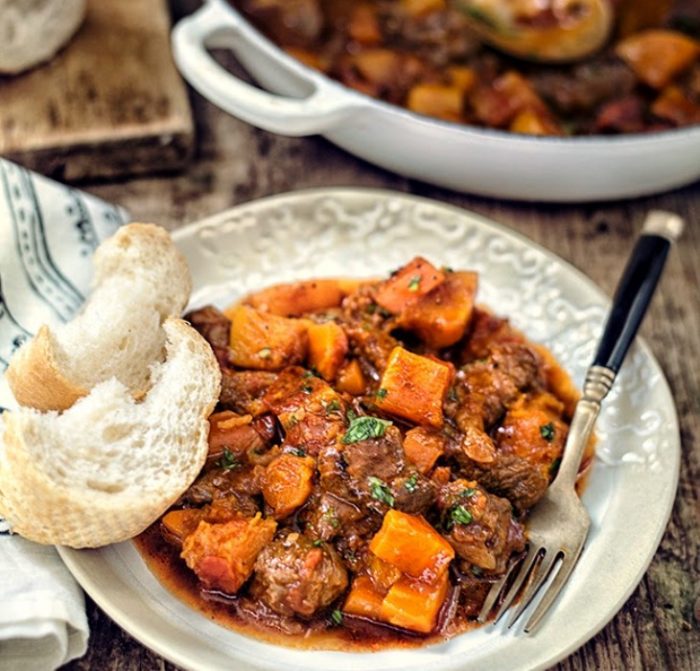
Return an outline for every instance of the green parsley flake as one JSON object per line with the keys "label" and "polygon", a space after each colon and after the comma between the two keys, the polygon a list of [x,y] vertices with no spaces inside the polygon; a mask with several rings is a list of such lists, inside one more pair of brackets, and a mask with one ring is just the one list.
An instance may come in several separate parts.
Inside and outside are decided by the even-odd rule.
{"label": "green parsley flake", "polygon": [[540,433],[542,438],[548,442],[552,442],[554,438],[555,434],[555,429],[553,423],[549,422],[550,423],[540,426]]}
{"label": "green parsley flake", "polygon": [[462,524],[467,525],[471,523],[473,519],[472,515],[463,505],[458,505],[453,507],[450,511],[449,516],[449,520],[451,523],[451,525],[458,524]]}
{"label": "green parsley flake", "polygon": [[311,394],[313,390],[313,386],[309,384],[306,384],[302,386],[302,391],[307,394]]}
{"label": "green parsley flake", "polygon": [[331,400],[326,406],[326,410],[327,414],[331,414],[330,413],[339,411],[341,407],[340,402],[336,399]]}
{"label": "green parsley flake", "polygon": [[[387,427],[393,425],[391,421],[369,416],[355,417],[350,420],[349,427],[342,440],[343,444],[350,444],[373,438],[379,438],[383,436]],[[347,416],[350,418],[350,411]]]}
{"label": "green parsley flake", "polygon": [[305,457],[306,453],[304,449],[300,448],[293,448],[291,451],[295,456],[300,457]]}
{"label": "green parsley flake", "polygon": [[260,358],[264,359],[268,359],[272,356],[272,352],[271,348],[267,347],[263,347],[265,348],[260,349],[257,354]]}
{"label": "green parsley flake", "polygon": [[376,395],[377,398],[382,399],[386,397],[388,393],[388,389],[381,388],[377,390]]}
{"label": "green parsley flake", "polygon": [[338,609],[335,609],[331,614],[331,620],[334,625],[339,626],[342,624],[343,620],[343,616],[342,612]]}
{"label": "green parsley flake", "polygon": [[391,507],[393,507],[395,500],[386,483],[380,479],[374,476],[368,477],[368,482],[370,486],[371,496],[376,500],[386,504]]}
{"label": "green parsley flake", "polygon": [[222,457],[217,463],[218,466],[226,471],[232,470],[236,468],[240,465],[237,459],[235,454],[228,448],[224,448]]}
{"label": "green parsley flake", "polygon": [[312,542],[313,547],[319,547],[323,545],[324,541],[321,539],[317,539]]}
{"label": "green parsley flake", "polygon": [[420,275],[414,275],[410,280],[408,284],[408,290],[413,292],[417,292],[419,290],[422,279]]}
{"label": "green parsley flake", "polygon": [[415,492],[418,486],[418,474],[414,473],[405,483],[404,486],[407,491],[411,493]]}
{"label": "green parsley flake", "polygon": [[468,498],[473,496],[476,492],[476,488],[466,488],[461,492],[460,496],[464,498]]}

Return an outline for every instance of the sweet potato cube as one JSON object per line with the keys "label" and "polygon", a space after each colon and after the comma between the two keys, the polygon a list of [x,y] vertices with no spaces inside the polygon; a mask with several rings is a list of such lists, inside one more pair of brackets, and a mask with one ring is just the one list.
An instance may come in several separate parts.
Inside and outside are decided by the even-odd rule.
{"label": "sweet potato cube", "polygon": [[308,344],[307,325],[303,320],[290,319],[260,311],[245,305],[240,305],[230,312],[231,323],[230,347],[229,360],[237,366],[262,370],[278,370],[284,367],[302,362],[305,357]]}
{"label": "sweet potato cube", "polygon": [[[343,290],[343,280],[332,279],[319,279],[305,280],[287,284],[274,285],[249,295],[244,299],[244,303],[264,312],[285,317],[296,316],[313,311],[323,310],[339,306],[348,292]],[[231,318],[230,311],[225,312]]]}
{"label": "sweet potato cube", "polygon": [[267,504],[274,510],[274,514],[277,519],[285,518],[306,502],[312,491],[312,481],[315,470],[315,463],[313,459],[307,456],[298,456],[288,453],[283,453],[272,461],[267,467],[262,481],[262,493]]}
{"label": "sweet potato cube", "polygon": [[189,534],[193,533],[204,516],[204,510],[195,508],[193,509],[178,509],[169,511],[161,520],[161,524],[167,539],[180,547],[184,540]]}
{"label": "sweet potato cube", "polygon": [[397,345],[392,351],[380,383],[382,394],[378,394],[375,403],[383,411],[409,420],[419,424],[440,428],[443,424],[443,403],[453,377],[453,369],[449,364],[410,352]]}
{"label": "sweet potato cube", "polygon": [[657,29],[649,29],[630,36],[620,42],[616,48],[617,55],[625,61],[640,79],[653,88],[662,89],[672,82],[679,74],[691,66],[700,54],[700,42],[679,32]]}
{"label": "sweet potato cube", "polygon": [[453,272],[447,274],[445,281],[405,309],[399,317],[399,323],[403,328],[415,332],[429,347],[442,348],[453,345],[463,337],[473,311],[475,297],[478,285],[478,274],[471,272]]}
{"label": "sweet potato cube", "polygon": [[404,439],[403,445],[406,456],[417,468],[420,473],[427,474],[433,467],[437,459],[444,453],[445,445],[445,438],[440,434],[432,430],[421,427],[417,427],[407,432]]}
{"label": "sweet potato cube", "polygon": [[326,381],[334,381],[348,351],[348,340],[344,330],[337,323],[329,321],[321,324],[312,323],[308,327],[309,346],[308,355],[308,362]]}
{"label": "sweet potato cube", "polygon": [[185,539],[181,556],[208,589],[217,589],[229,594],[235,594],[252,574],[256,558],[260,551],[272,540],[277,526],[274,520],[264,519],[258,514],[253,518],[239,517],[224,523],[212,523],[201,521],[194,532],[188,535]]}
{"label": "sweet potato cube", "polygon": [[370,542],[369,548],[371,552],[384,561],[394,566],[407,575],[427,583],[435,583],[446,571],[454,555],[454,550],[446,540],[428,523],[421,517],[393,510],[387,511],[380,529]]}
{"label": "sweet potato cube", "polygon": [[438,615],[447,595],[449,587],[449,579],[446,572],[439,578],[435,584],[430,585],[404,577],[392,586],[381,604],[380,619],[399,627],[426,634],[434,630],[437,623]]}
{"label": "sweet potato cube", "polygon": [[563,134],[561,129],[548,112],[542,110],[526,108],[520,111],[515,117],[510,124],[509,130],[514,133],[530,135],[561,135]]}
{"label": "sweet potato cube", "polygon": [[430,83],[416,84],[408,93],[407,104],[408,109],[417,113],[450,121],[460,121],[464,104],[464,91],[457,86],[450,86]]}
{"label": "sweet potato cube", "polygon": [[366,389],[366,381],[360,365],[358,361],[354,359],[342,366],[338,373],[336,384],[336,388],[341,392],[346,392],[352,395],[357,396],[365,393]]}
{"label": "sweet potato cube", "polygon": [[374,619],[381,619],[383,595],[377,591],[369,577],[365,576],[358,576],[353,582],[349,593],[343,607],[343,611],[350,614],[368,617]]}
{"label": "sweet potato cube", "polygon": [[415,302],[422,296],[444,281],[446,274],[421,257],[417,257],[398,270],[378,286],[375,292],[375,299],[378,304],[393,313],[399,313],[407,306]]}

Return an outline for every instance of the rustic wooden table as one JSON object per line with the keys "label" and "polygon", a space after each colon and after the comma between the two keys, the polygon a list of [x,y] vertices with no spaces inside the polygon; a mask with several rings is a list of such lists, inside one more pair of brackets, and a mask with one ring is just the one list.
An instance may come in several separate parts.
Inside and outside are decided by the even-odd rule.
{"label": "rustic wooden table", "polygon": [[[612,292],[633,239],[647,209],[662,208],[678,212],[689,223],[683,239],[671,257],[659,291],[642,331],[667,376],[677,404],[683,448],[679,488],[669,525],[646,575],[624,607],[600,633],[556,668],[609,670],[636,669],[687,671],[700,668],[700,372],[700,184],[655,197],[623,202],[569,206],[500,202],[447,191],[384,172],[349,155],[320,138],[293,139],[275,136],[237,121],[193,93],[192,98],[198,133],[198,153],[186,172],[173,176],[160,176],[85,186],[89,191],[126,207],[137,220],[158,222],[171,229],[246,201],[295,189],[332,185],[376,187],[417,194],[467,208],[505,224],[543,245],[585,272],[608,293]],[[120,671],[175,668],[126,634],[92,603],[88,603],[91,634],[88,655],[64,668],[74,671],[92,669]],[[175,13],[191,11],[196,2],[176,2]]]}

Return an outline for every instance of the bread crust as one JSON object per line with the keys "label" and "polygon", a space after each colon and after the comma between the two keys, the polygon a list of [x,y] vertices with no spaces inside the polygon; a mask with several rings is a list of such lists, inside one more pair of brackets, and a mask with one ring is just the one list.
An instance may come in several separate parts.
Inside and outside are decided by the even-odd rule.
{"label": "bread crust", "polygon": [[[151,305],[163,319],[174,314],[179,315],[187,303],[191,289],[191,278],[186,260],[175,246],[166,230],[154,224],[142,223],[131,223],[120,228],[114,235],[99,246],[94,255],[94,270],[93,293],[87,300],[82,314],[90,310],[95,292],[109,283],[119,282],[133,284],[132,307],[137,303]],[[10,389],[20,405],[43,411],[64,411],[88,393],[89,388],[71,376],[70,372],[61,366],[56,332],[44,324],[34,337],[21,348],[11,360],[6,373]],[[81,351],[81,342],[64,343],[63,351],[75,355]],[[142,398],[148,389],[133,387],[132,392],[136,399]],[[91,387],[103,380],[93,379]],[[104,356],[109,357],[111,353],[105,350]],[[114,330],[121,326],[114,323]]]}
{"label": "bread crust", "polygon": [[55,345],[49,328],[43,324],[32,340],[28,343],[13,357],[5,374],[14,396],[20,405],[43,411],[56,410],[60,411],[69,408],[80,398],[87,394],[88,390],[67,378],[61,371],[56,360]]}
{"label": "bread crust", "polygon": [[[142,402],[136,404],[122,385],[123,399],[116,398],[118,406],[134,413],[152,413],[141,418],[144,430],[160,425],[162,409],[153,407],[153,403],[189,404],[196,416],[188,418],[196,427],[191,434],[185,435],[171,428],[164,433],[171,441],[157,439],[157,444],[143,444],[146,436],[138,434],[119,446],[120,452],[108,458],[119,463],[128,486],[118,488],[116,483],[93,484],[76,465],[84,455],[73,454],[73,441],[45,444],[38,439],[47,421],[56,428],[56,436],[67,437],[57,429],[65,417],[55,413],[44,414],[23,408],[4,414],[4,457],[0,462],[0,513],[7,519],[13,531],[32,541],[78,548],[97,547],[126,540],[140,533],[165,512],[196,478],[205,462],[208,450],[208,418],[218,401],[221,376],[219,366],[209,345],[190,325],[180,319],[168,319],[164,325],[168,339],[168,356],[162,366],[164,371],[178,355],[188,357],[189,373],[195,373],[199,397],[194,400],[186,385],[172,385],[172,371],[162,374]],[[152,486],[157,473],[146,472],[143,486],[133,487],[137,474],[130,471],[129,460],[134,454],[151,455],[155,450],[163,466],[182,456],[182,449],[187,451],[184,467],[176,470],[163,486]],[[105,426],[109,427],[112,396],[97,387],[85,398],[84,403],[94,394],[103,394],[97,403],[105,403]],[[104,426],[85,426],[96,442],[103,436]],[[43,453],[46,449],[60,451],[62,459]],[[82,413],[80,403],[67,412]],[[96,445],[96,449],[106,449],[107,445]],[[156,399],[149,405],[150,394]]]}

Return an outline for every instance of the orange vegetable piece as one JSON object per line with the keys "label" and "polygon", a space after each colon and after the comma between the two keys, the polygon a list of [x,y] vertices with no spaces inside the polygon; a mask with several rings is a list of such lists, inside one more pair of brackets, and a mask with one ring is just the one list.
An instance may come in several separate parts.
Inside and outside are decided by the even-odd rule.
{"label": "orange vegetable piece", "polygon": [[263,478],[262,487],[263,497],[274,511],[276,519],[281,519],[289,515],[306,502],[312,491],[312,481],[315,470],[315,463],[313,459],[307,456],[301,457],[288,453],[283,453],[272,461],[267,467]]}
{"label": "orange vegetable piece", "polygon": [[509,129],[511,132],[531,135],[562,135],[561,129],[554,121],[551,116],[540,111],[527,108],[521,111],[517,114],[511,123]]}
{"label": "orange vegetable piece", "polygon": [[452,272],[447,274],[444,282],[433,289],[403,311],[399,317],[399,323],[403,328],[415,332],[428,346],[440,349],[454,344],[462,338],[472,315],[478,283],[478,274],[473,272]]}
{"label": "orange vegetable piece", "polygon": [[353,359],[342,367],[338,373],[336,384],[336,388],[341,392],[346,392],[355,396],[364,394],[366,390],[366,381],[360,365],[358,361]]}
{"label": "orange vegetable piece", "polygon": [[194,532],[185,538],[181,555],[189,568],[193,570],[208,589],[219,589],[229,594],[235,594],[251,575],[257,555],[273,538],[277,525],[276,521],[269,519],[262,519],[259,513],[254,518],[238,517],[225,523],[212,523],[201,521]]}
{"label": "orange vegetable piece", "polygon": [[475,113],[478,119],[489,126],[500,127],[507,127],[518,113],[526,109],[546,112],[548,108],[527,79],[515,71],[508,71],[493,81],[492,85],[478,87],[470,98]]}
{"label": "orange vegetable piece", "polygon": [[407,306],[415,302],[423,295],[430,291],[445,280],[445,273],[435,267],[422,257],[416,257],[379,285],[375,292],[375,299],[378,304],[393,313],[399,313]]}
{"label": "orange vegetable piece", "polygon": [[421,517],[393,510],[387,511],[380,529],[370,542],[369,547],[370,551],[384,561],[394,566],[407,575],[427,583],[435,583],[446,571],[454,555],[454,550],[447,541],[429,524]]}
{"label": "orange vegetable piece", "polygon": [[429,83],[414,85],[409,91],[406,106],[412,111],[417,113],[435,117],[450,121],[459,121],[462,115],[464,99],[464,91],[460,87]]}
{"label": "orange vegetable piece", "polygon": [[377,8],[367,3],[361,3],[353,8],[350,17],[347,29],[350,38],[364,45],[371,45],[380,43],[382,39],[382,35],[377,15]]}
{"label": "orange vegetable piece", "polygon": [[347,613],[377,619],[382,619],[382,607],[383,595],[376,590],[371,580],[368,576],[359,576],[354,579],[342,610]]}
{"label": "orange vegetable piece", "polygon": [[382,410],[417,423],[440,428],[443,424],[443,415],[442,406],[453,377],[453,368],[447,363],[412,353],[397,345],[391,353],[379,387],[387,393],[377,396],[375,403]]}
{"label": "orange vegetable piece", "polygon": [[650,29],[630,36],[620,42],[616,48],[617,55],[625,61],[640,79],[650,86],[659,89],[663,88],[673,81],[676,76],[691,66],[700,54],[700,43],[684,34],[670,30]]}
{"label": "orange vegetable piece", "polygon": [[196,508],[194,509],[183,509],[171,510],[161,519],[161,523],[165,530],[167,537],[172,540],[181,545],[186,537],[190,534],[194,532],[204,515],[204,510]]}
{"label": "orange vegetable piece", "polygon": [[653,103],[651,109],[652,113],[656,116],[670,121],[678,126],[689,125],[696,123],[700,123],[700,105],[695,103],[684,93],[680,87],[674,85],[670,85],[663,89],[660,95]]}
{"label": "orange vegetable piece", "polygon": [[[284,317],[297,316],[308,312],[322,310],[339,306],[343,299],[349,292],[343,289],[344,280],[332,279],[316,279],[299,281],[287,284],[274,285],[254,293],[246,297],[243,302],[261,311]],[[230,318],[235,308],[224,312]]]}
{"label": "orange vegetable piece", "polygon": [[404,439],[403,445],[406,456],[417,468],[420,473],[425,474],[429,472],[433,467],[437,459],[444,453],[445,445],[445,438],[441,434],[423,427],[416,427],[407,432]]}
{"label": "orange vegetable piece", "polygon": [[418,581],[414,581],[404,577],[392,586],[381,604],[380,618],[388,623],[421,633],[430,633],[436,626],[439,612],[446,598],[449,587],[449,579],[448,574],[444,572],[435,584],[429,585]]}
{"label": "orange vegetable piece", "polygon": [[318,324],[314,323],[310,324],[307,331],[309,339],[308,361],[311,366],[316,369],[325,380],[330,381],[334,380],[344,360],[348,350],[348,340],[344,330],[334,322],[330,321]]}
{"label": "orange vegetable piece", "polygon": [[231,321],[231,327],[229,359],[235,366],[264,370],[276,370],[304,361],[308,344],[307,325],[303,320],[290,319],[261,311],[246,305],[238,305],[228,314]]}
{"label": "orange vegetable piece", "polygon": [[464,66],[452,66],[447,69],[449,77],[450,83],[464,93],[468,93],[473,89],[477,82],[477,76],[475,70],[472,68]]}
{"label": "orange vegetable piece", "polygon": [[384,561],[370,552],[367,557],[366,564],[367,573],[375,588],[384,595],[390,588],[390,587],[402,577],[402,572],[394,565]]}

